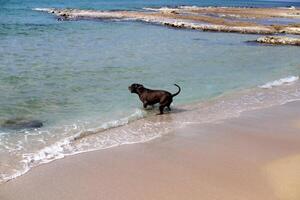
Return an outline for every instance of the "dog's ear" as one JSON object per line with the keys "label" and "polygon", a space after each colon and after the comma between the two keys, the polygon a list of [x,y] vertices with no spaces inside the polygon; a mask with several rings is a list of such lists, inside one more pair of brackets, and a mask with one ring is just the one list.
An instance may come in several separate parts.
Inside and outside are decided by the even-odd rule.
{"label": "dog's ear", "polygon": [[144,86],[139,84],[137,88],[136,89],[138,93],[140,93],[144,91]]}

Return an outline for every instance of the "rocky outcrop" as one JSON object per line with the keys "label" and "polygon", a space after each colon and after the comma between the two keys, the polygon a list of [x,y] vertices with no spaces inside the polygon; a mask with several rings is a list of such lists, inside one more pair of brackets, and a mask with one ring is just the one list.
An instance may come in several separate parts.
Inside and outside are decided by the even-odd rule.
{"label": "rocky outcrop", "polygon": [[[260,19],[264,17],[268,18],[272,17],[291,18],[295,18],[300,20],[300,16],[297,15],[300,10],[280,9],[270,8],[266,9],[258,8],[230,8],[190,7],[192,8],[185,7],[173,9],[168,8],[160,9],[152,9],[145,11],[102,11],[90,10],[68,9],[35,9],[40,11],[44,11],[55,15],[62,19],[72,20],[77,19],[118,19],[143,21],[143,22],[160,24],[177,28],[183,28],[200,30],[205,31],[232,32],[236,33],[257,34],[276,34],[280,33],[291,34],[300,34],[300,24],[294,24],[286,25],[276,24],[270,25],[262,24],[249,20],[247,22],[241,17],[256,17]],[[235,18],[230,20],[228,17],[234,14]]]}
{"label": "rocky outcrop", "polygon": [[245,27],[237,26],[215,25],[205,24],[196,24],[185,22],[162,22],[162,24],[168,26],[176,28],[185,28],[199,30],[203,31],[222,32],[240,33],[247,34],[273,34],[274,32],[275,31],[267,27],[255,26],[243,26]]}
{"label": "rocky outcrop", "polygon": [[256,40],[257,42],[262,43],[276,45],[293,45],[300,46],[300,38],[293,38],[281,36],[263,36],[265,37],[261,37]]}

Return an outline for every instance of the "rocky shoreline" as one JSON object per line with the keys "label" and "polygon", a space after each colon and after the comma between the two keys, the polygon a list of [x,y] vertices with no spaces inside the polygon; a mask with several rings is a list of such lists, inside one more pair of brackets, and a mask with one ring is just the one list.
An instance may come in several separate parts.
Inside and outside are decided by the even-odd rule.
{"label": "rocky shoreline", "polygon": [[[282,34],[300,35],[300,9],[292,8],[248,8],[204,7],[183,6],[176,8],[160,8],[156,9],[152,8],[146,8],[140,11],[104,11],[90,10],[68,9],[36,9],[34,10],[47,12],[55,15],[60,20],[98,19],[105,19],[132,20],[158,24],[171,27],[178,28],[193,29],[203,31],[228,32],[246,34],[261,34],[265,35]],[[285,19],[293,19],[295,23],[284,24],[277,22],[279,23],[268,24],[260,23],[256,20],[267,20],[272,19],[276,22],[277,19]],[[293,39],[284,38],[273,44],[281,44],[298,45],[298,42]],[[256,41],[266,43],[270,40],[264,39],[266,40],[259,39]]]}
{"label": "rocky shoreline", "polygon": [[261,43],[276,45],[291,45],[300,46],[300,38],[293,38],[281,36],[265,36],[263,37],[259,37],[256,41],[256,42]]}

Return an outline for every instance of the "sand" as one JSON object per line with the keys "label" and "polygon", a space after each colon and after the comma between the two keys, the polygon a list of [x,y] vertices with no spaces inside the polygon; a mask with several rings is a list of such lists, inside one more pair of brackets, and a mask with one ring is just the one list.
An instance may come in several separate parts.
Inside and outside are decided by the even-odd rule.
{"label": "sand", "polygon": [[37,167],[24,175],[0,186],[0,200],[56,200],[85,200],[106,199],[110,200],[121,199],[127,200],[142,199],[170,199],[235,200],[277,200],[300,200],[300,101],[279,106],[242,113],[240,117],[226,120],[221,122],[198,125],[191,125],[177,130],[160,138],[145,143],[133,144],[72,156]]}

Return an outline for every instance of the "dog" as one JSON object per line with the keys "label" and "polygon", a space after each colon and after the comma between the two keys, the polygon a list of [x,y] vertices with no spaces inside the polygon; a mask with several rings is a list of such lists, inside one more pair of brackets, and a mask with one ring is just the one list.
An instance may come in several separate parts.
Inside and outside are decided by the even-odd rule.
{"label": "dog", "polygon": [[173,97],[177,96],[181,91],[181,89],[177,84],[173,84],[177,87],[178,87],[178,91],[176,93],[172,94],[170,92],[162,90],[154,90],[146,88],[141,84],[133,83],[132,85],[128,87],[129,91],[132,93],[136,93],[139,97],[143,104],[143,108],[147,108],[148,105],[153,105],[157,103],[161,104],[159,105],[160,115],[163,114],[164,108],[167,107],[169,111],[171,111],[170,104],[172,103],[173,99]]}

